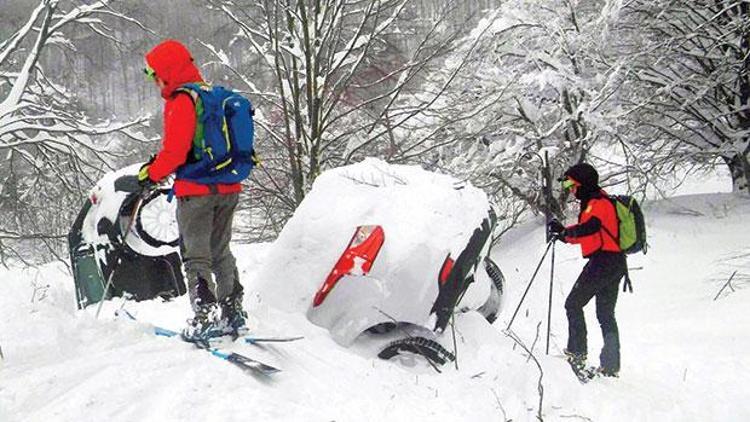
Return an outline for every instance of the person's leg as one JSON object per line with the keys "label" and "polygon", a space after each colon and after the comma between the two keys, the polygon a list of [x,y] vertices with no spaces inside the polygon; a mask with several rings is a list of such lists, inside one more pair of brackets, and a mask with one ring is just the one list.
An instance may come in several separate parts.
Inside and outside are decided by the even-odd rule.
{"label": "person's leg", "polygon": [[216,197],[216,210],[214,218],[214,228],[211,238],[211,242],[213,266],[213,271],[216,276],[217,286],[217,294],[222,312],[222,329],[226,332],[235,332],[245,326],[246,314],[243,308],[243,288],[239,280],[239,274],[236,265],[236,260],[231,251],[230,245],[234,212],[238,203],[239,193],[228,195],[221,195]]}
{"label": "person's leg", "polygon": [[589,302],[596,292],[596,283],[591,277],[591,262],[588,262],[577,279],[566,300],[565,307],[568,320],[568,326],[569,330],[567,348],[567,353],[581,357],[587,355],[587,333],[583,307]]}
{"label": "person's leg", "polygon": [[596,314],[602,331],[603,341],[603,347],[600,354],[600,366],[605,375],[613,375],[620,371],[620,351],[619,332],[615,316],[615,310],[619,288],[619,282],[623,277],[626,263],[624,261],[624,257],[618,256],[612,256],[609,263],[607,264],[608,274],[601,281],[603,287],[596,295]]}
{"label": "person's leg", "polygon": [[234,212],[236,208],[239,194],[236,193],[227,195],[215,195],[215,208],[213,223],[213,228],[210,239],[211,243],[212,270],[216,277],[217,290],[217,299],[222,300],[237,292],[243,288],[239,284],[238,273],[236,265],[236,260],[231,251],[230,247],[230,243],[232,236],[232,227]]}
{"label": "person's leg", "polygon": [[209,195],[194,197],[178,198],[177,211],[177,218],[180,235],[180,247],[186,275],[191,305],[196,312],[201,305],[216,302],[215,289],[211,274],[211,249],[210,240],[213,227],[213,211]]}
{"label": "person's leg", "polygon": [[614,313],[619,287],[619,283],[610,283],[610,285],[600,291],[596,296],[596,314],[602,331],[603,341],[603,347],[600,354],[600,365],[602,369],[614,373],[618,372],[620,364],[619,335],[617,324]]}
{"label": "person's leg", "polygon": [[215,287],[212,279],[210,238],[212,229],[213,211],[211,198],[206,196],[182,198],[178,199],[177,218],[180,235],[180,244],[182,257],[188,282],[188,289],[191,305],[195,313],[194,317],[188,320],[188,325],[182,332],[182,338],[188,341],[201,341],[219,333],[217,328],[218,320],[218,306],[216,302]]}

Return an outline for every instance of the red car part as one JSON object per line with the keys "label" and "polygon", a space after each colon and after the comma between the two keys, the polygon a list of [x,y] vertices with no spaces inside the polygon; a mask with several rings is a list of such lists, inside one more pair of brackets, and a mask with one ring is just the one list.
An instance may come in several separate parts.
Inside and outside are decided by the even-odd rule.
{"label": "red car part", "polygon": [[447,282],[454,265],[454,260],[448,255],[445,259],[440,271],[439,276],[439,285],[442,286]]}
{"label": "red car part", "polygon": [[376,258],[384,243],[385,238],[383,228],[378,225],[370,225],[366,226],[358,226],[346,249],[341,256],[321,287],[316,294],[313,301],[313,308],[321,305],[327,296],[341,278],[345,275],[351,274],[356,275],[364,275],[368,274]]}

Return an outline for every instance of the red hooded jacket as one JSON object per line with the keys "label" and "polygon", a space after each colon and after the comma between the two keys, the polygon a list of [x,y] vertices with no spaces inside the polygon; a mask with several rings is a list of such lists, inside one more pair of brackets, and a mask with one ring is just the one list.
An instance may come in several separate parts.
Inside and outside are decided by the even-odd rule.
{"label": "red hooded jacket", "polygon": [[[185,84],[203,81],[190,53],[185,46],[174,40],[166,40],[153,48],[146,56],[146,62],[166,85],[160,93],[165,100],[162,147],[147,171],[152,181],[159,181],[173,173],[186,162],[192,147],[196,124],[196,111],[191,96],[186,93],[175,93],[176,89]],[[179,197],[207,195],[213,193],[225,194],[238,192],[242,189],[240,184],[219,184],[213,186],[177,179],[174,184],[175,195]]]}

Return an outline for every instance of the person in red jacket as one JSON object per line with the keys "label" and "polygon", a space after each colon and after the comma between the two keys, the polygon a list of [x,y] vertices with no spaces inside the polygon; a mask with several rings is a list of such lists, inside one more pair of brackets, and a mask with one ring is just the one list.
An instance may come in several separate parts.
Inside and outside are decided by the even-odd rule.
{"label": "person in red jacket", "polygon": [[565,227],[556,220],[550,222],[548,228],[554,237],[567,243],[580,245],[582,254],[588,261],[573,286],[565,303],[565,307],[569,324],[568,342],[565,352],[573,364],[580,368],[584,368],[587,354],[587,334],[583,308],[592,298],[596,297],[596,313],[602,332],[604,344],[600,354],[600,365],[597,372],[605,376],[617,376],[620,369],[620,353],[619,334],[615,313],[619,282],[626,273],[626,260],[617,240],[619,226],[615,209],[613,204],[598,184],[598,173],[590,164],[582,163],[573,166],[565,172],[561,180],[564,188],[570,191],[580,202],[580,211],[577,224]]}
{"label": "person in red jacket", "polygon": [[[208,185],[178,178],[174,182],[173,190],[177,200],[177,219],[180,236],[181,253],[187,278],[190,301],[195,314],[182,334],[186,340],[202,340],[208,337],[237,331],[245,325],[246,314],[242,308],[243,289],[240,283],[235,259],[229,247],[234,212],[237,205],[241,187],[240,183]],[[153,159],[141,167],[138,179],[144,184],[158,183],[187,163],[193,152],[193,144],[202,142],[196,135],[197,118],[196,99],[188,92],[178,90],[181,86],[190,83],[205,83],[186,46],[174,40],[165,40],[145,55],[147,66],[144,70],[149,78],[154,80],[164,100],[162,148]]]}

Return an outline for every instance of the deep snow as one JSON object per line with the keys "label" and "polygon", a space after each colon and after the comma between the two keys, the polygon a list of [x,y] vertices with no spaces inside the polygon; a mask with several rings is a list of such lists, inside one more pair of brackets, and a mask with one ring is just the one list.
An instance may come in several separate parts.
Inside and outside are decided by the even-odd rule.
{"label": "deep snow", "polygon": [[[508,296],[498,321],[490,327],[478,313],[459,314],[456,319],[459,370],[447,365],[438,375],[418,356],[388,362],[374,357],[373,338],[360,338],[350,349],[337,345],[326,330],[311,324],[299,310],[286,311],[272,305],[253,287],[269,281],[257,280],[271,245],[234,245],[248,294],[245,303],[251,314],[250,326],[262,334],[302,334],[306,338],[295,343],[263,346],[235,345],[237,351],[282,367],[283,371],[269,379],[259,379],[178,341],[152,336],[147,324],[114,319],[114,310],[124,305],[120,298],[106,303],[99,321],[93,318],[94,308],[76,312],[72,279],[58,263],[29,270],[0,270],[4,286],[0,301],[0,345],[5,356],[0,369],[0,421],[236,421],[259,420],[321,421],[404,420],[535,420],[539,401],[537,366],[502,332],[544,248],[542,227],[539,221],[512,230],[493,251],[508,280]],[[623,365],[620,379],[597,379],[584,386],[577,382],[559,353],[567,335],[563,301],[583,263],[574,246],[557,244],[550,357],[543,354],[549,268],[545,263],[512,329],[530,347],[538,327],[540,336],[533,349],[543,369],[544,398],[542,412],[544,420],[647,421],[742,421],[750,419],[747,384],[750,315],[747,311],[748,289],[740,282],[714,302],[714,297],[732,271],[724,259],[748,249],[746,220],[750,212],[750,201],[727,194],[682,196],[646,204],[651,251],[629,261],[632,272],[635,294],[620,294],[617,313],[621,334]],[[173,302],[123,303],[138,319],[178,329],[188,316],[188,302],[182,298]],[[590,354],[595,358],[601,344],[592,304],[587,309]]]}

